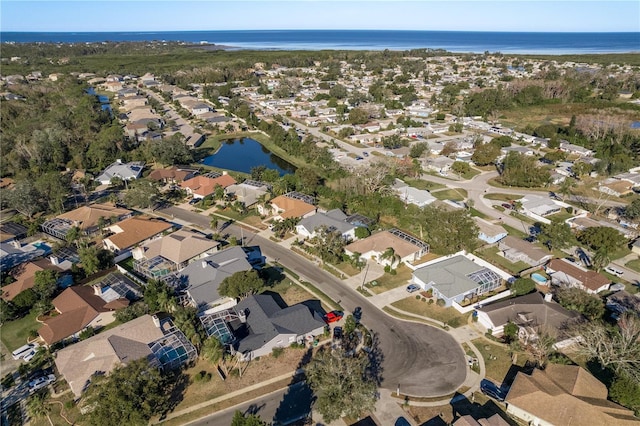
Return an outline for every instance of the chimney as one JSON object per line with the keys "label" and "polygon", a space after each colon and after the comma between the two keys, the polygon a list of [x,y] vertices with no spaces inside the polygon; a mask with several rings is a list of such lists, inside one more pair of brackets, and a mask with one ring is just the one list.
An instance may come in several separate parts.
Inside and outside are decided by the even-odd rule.
{"label": "chimney", "polygon": [[205,260],[204,259],[201,263],[203,269],[207,267],[208,266],[208,262]]}
{"label": "chimney", "polygon": [[228,175],[228,172],[226,171],[222,171],[222,175]]}
{"label": "chimney", "polygon": [[161,324],[159,319],[157,315],[153,315],[152,318],[154,325],[159,328],[161,327]]}
{"label": "chimney", "polygon": [[54,265],[59,265],[60,262],[58,257],[54,255],[51,255],[50,258],[51,264]]}
{"label": "chimney", "polygon": [[546,293],[544,297],[544,299],[546,302],[550,302],[552,301],[552,297],[553,297],[552,293]]}

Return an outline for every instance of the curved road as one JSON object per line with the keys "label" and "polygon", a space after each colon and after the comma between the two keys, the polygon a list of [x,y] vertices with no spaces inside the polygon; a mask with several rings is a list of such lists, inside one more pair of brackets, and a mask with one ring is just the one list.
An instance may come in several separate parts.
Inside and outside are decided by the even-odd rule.
{"label": "curved road", "polygon": [[[244,230],[245,245],[258,245],[267,257],[278,260],[281,265],[293,271],[317,287],[348,311],[353,311],[356,306],[362,307],[363,312],[362,323],[370,329],[378,339],[382,357],[382,382],[381,387],[395,391],[399,385],[401,394],[416,396],[441,396],[455,391],[464,381],[468,370],[461,347],[456,340],[443,330],[426,325],[402,321],[389,316],[371,303],[361,294],[342,283],[338,278],[319,268],[308,260],[270,240]],[[175,207],[169,207],[162,210],[163,213],[208,229],[210,218]],[[240,238],[241,232],[239,226],[231,225],[224,231]]]}

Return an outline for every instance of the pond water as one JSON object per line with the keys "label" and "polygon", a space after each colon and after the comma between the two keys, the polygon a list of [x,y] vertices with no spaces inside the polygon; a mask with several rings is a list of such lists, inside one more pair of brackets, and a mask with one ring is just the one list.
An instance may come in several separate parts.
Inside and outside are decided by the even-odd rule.
{"label": "pond water", "polygon": [[290,174],[295,172],[296,167],[271,152],[254,139],[248,138],[241,138],[239,139],[231,139],[223,141],[222,145],[216,153],[203,159],[201,162],[206,165],[239,172],[249,173],[253,167],[262,165],[270,169],[275,169],[282,175]]}

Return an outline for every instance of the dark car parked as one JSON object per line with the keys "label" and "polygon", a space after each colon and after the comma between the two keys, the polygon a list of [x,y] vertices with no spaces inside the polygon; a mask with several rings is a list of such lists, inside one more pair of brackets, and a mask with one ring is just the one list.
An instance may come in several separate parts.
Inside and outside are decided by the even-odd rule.
{"label": "dark car parked", "polygon": [[484,379],[481,382],[480,387],[481,391],[488,396],[496,399],[501,402],[506,398],[507,391],[498,386],[490,380]]}

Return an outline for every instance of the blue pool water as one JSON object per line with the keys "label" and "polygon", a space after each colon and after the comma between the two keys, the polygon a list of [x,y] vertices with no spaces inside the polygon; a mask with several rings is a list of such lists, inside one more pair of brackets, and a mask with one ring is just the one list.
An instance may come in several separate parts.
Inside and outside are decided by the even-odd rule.
{"label": "blue pool water", "polygon": [[534,272],[531,276],[532,279],[538,283],[542,284],[546,284],[547,280],[545,277],[539,274],[535,273]]}

